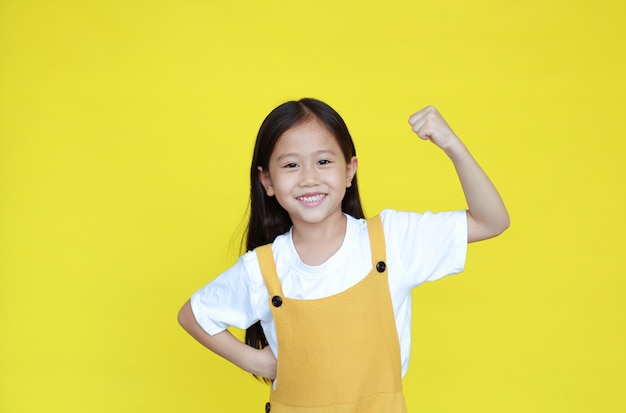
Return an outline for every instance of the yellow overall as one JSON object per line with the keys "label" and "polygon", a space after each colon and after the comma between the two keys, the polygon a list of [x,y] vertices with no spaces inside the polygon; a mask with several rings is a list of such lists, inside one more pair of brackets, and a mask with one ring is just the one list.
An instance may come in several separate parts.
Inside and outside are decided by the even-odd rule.
{"label": "yellow overall", "polygon": [[261,270],[270,295],[270,306],[276,325],[279,348],[276,389],[271,392],[270,402],[266,404],[266,412],[279,413],[403,413],[407,412],[402,390],[400,350],[389,289],[386,263],[384,234],[380,217],[376,216],[367,222],[372,252],[372,269],[364,279],[343,292],[326,298],[306,300],[291,299],[284,296],[278,277],[270,245],[258,247],[257,254]]}

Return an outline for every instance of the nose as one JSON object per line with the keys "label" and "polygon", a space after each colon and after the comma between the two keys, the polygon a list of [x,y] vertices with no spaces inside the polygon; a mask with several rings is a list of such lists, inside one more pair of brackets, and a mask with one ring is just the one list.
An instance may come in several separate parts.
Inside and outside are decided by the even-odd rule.
{"label": "nose", "polygon": [[301,186],[314,186],[319,184],[319,173],[314,166],[306,166],[302,168],[302,169],[300,182]]}

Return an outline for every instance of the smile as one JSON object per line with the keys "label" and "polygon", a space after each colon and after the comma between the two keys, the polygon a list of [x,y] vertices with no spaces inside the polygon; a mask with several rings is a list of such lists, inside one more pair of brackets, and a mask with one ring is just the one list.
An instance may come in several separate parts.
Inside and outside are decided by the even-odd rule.
{"label": "smile", "polygon": [[313,203],[319,201],[325,197],[327,195],[325,194],[319,194],[317,195],[310,196],[306,196],[298,197],[297,199],[306,203]]}

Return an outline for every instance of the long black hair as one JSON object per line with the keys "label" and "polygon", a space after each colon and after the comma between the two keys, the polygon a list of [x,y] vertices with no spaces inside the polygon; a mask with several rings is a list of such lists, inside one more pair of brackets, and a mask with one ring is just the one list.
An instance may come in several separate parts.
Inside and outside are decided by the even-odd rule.
{"label": "long black hair", "polygon": [[[279,138],[287,131],[311,119],[315,119],[325,126],[338,143],[348,164],[356,152],[352,138],[344,121],[334,109],[325,103],[311,98],[305,98],[297,101],[289,101],[280,105],[270,112],[261,125],[256,140],[250,171],[250,198],[248,227],[244,237],[246,250],[252,250],[260,246],[273,242],[276,237],[288,231],[292,227],[292,222],[287,212],[279,204],[274,196],[267,196],[264,188],[258,176],[259,166],[266,172],[269,168],[269,159]],[[358,187],[356,174],[352,180],[352,185],[346,189],[345,195],[342,201],[342,211],[356,218],[364,218]],[[269,344],[258,321],[247,329],[245,339],[246,344],[259,349],[263,348]]]}

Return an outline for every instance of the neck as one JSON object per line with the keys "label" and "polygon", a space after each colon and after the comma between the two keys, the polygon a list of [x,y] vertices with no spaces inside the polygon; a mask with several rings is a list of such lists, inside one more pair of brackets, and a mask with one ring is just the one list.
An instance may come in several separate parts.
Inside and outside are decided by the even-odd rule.
{"label": "neck", "polygon": [[334,254],[338,251],[342,244],[346,234],[347,218],[341,213],[334,219],[330,220],[328,219],[321,223],[310,224],[304,223],[294,223],[292,234],[293,243],[300,258],[306,265],[319,265],[325,262]]}

